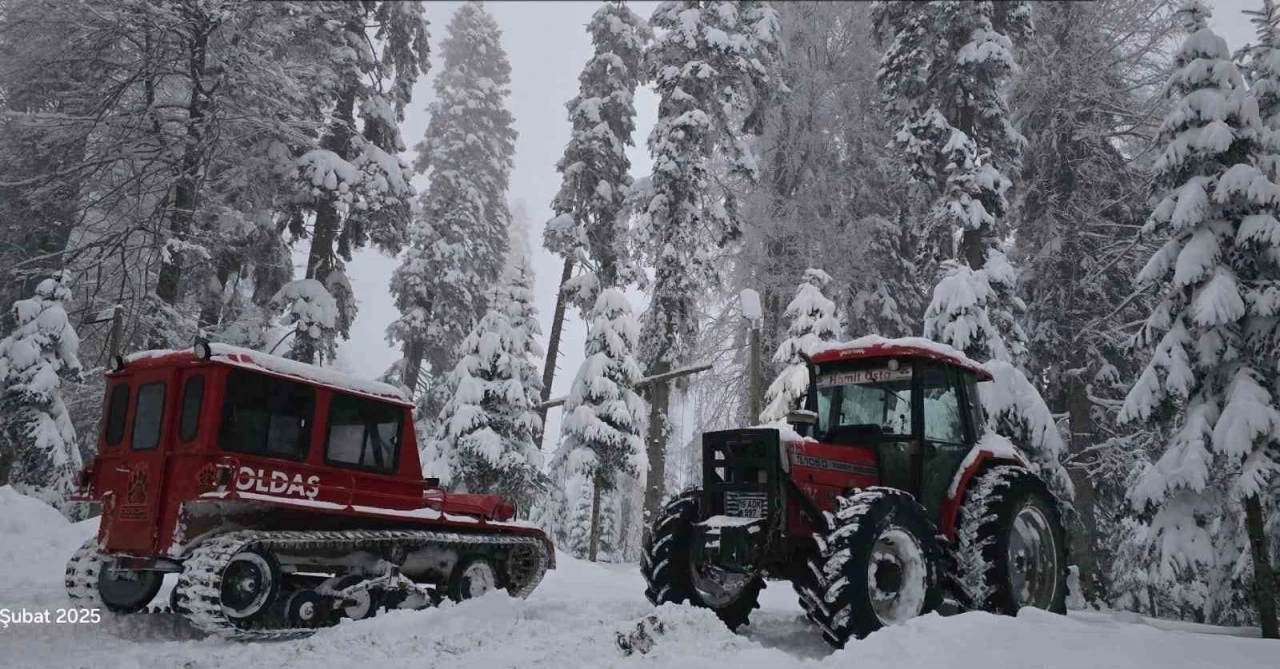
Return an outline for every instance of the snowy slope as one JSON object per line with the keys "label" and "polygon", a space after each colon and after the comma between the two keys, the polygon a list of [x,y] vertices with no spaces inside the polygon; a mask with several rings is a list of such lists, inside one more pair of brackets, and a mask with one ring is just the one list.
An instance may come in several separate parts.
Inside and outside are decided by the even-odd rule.
{"label": "snowy slope", "polygon": [[[615,632],[629,630],[653,609],[642,597],[643,584],[634,565],[595,565],[560,554],[558,564],[528,601],[513,601],[501,594],[437,610],[392,613],[359,623],[345,622],[305,640],[271,643],[234,643],[198,637],[169,615],[147,615],[77,627],[48,625],[0,627],[0,667],[11,669],[206,668],[233,666],[328,668],[407,666],[447,669],[666,667],[761,669],[814,668],[903,669],[1035,667],[1050,669],[1224,669],[1275,666],[1280,643],[1225,635],[1233,630],[1207,628],[1208,634],[1163,630],[1101,614],[1086,614],[1065,618],[1033,611],[1013,619],[974,613],[946,618],[930,616],[876,634],[833,653],[805,623],[787,584],[771,583],[753,625],[740,635],[725,630],[709,612],[668,605],[656,611],[667,627],[649,654],[626,657],[615,646]],[[0,487],[0,558],[7,567],[0,575],[0,608],[66,606],[61,584],[64,561],[95,529],[93,521],[72,525],[40,503]]]}

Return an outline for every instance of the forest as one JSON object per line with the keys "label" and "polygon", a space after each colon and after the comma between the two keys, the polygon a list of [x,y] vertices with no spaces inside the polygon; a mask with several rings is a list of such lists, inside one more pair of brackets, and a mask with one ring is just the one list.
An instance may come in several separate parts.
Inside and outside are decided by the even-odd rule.
{"label": "forest", "polygon": [[[360,311],[346,268],[354,253],[373,248],[396,268],[388,287],[399,313],[384,332],[402,359],[378,376],[412,394],[424,473],[451,490],[507,494],[566,551],[592,560],[637,561],[647,516],[700,475],[701,432],[780,421],[808,387],[802,353],[867,334],[923,337],[952,346],[993,370],[995,390],[983,397],[989,426],[1020,445],[1071,511],[1072,557],[1080,572],[1077,604],[1275,632],[1280,540],[1280,4],[1250,0],[1254,39],[1234,53],[1210,27],[1211,7],[1201,0],[786,2],[699,0],[664,1],[647,17],[618,0],[603,1],[586,27],[594,52],[577,75],[579,95],[563,104],[571,135],[556,166],[561,188],[544,196],[554,215],[527,232],[507,199],[517,139],[510,102],[512,70],[497,22],[478,0],[447,14],[431,3],[384,0],[0,0],[0,463],[0,481],[80,518],[87,510],[62,499],[98,445],[105,379],[113,355],[191,346],[198,337],[328,367]],[[541,244],[564,264],[550,321],[536,313],[529,244]],[[586,348],[561,407],[551,396],[566,318],[587,324]],[[756,327],[763,355],[761,413],[753,416],[747,340]],[[657,96],[656,122],[646,136],[637,130],[636,92]],[[401,136],[406,113],[422,107],[430,119],[423,137]],[[635,175],[626,150],[639,145],[653,158],[650,173]],[[759,292],[760,314],[743,309],[742,290]],[[560,434],[543,434],[548,411],[561,411]],[[433,101],[413,100],[415,85],[430,78]]]}

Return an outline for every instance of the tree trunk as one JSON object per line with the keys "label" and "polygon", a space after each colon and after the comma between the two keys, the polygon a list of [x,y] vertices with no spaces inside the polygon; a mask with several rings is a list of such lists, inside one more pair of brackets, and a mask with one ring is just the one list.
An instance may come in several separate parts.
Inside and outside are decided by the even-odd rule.
{"label": "tree trunk", "polygon": [[409,390],[411,396],[416,394],[425,347],[422,341],[415,338],[405,343],[405,363],[403,371],[403,383]]}
{"label": "tree trunk", "polygon": [[986,260],[986,246],[983,232],[978,230],[967,229],[962,233],[960,255],[972,270],[979,270],[984,267]]}
{"label": "tree trunk", "polygon": [[1071,431],[1069,446],[1073,464],[1067,469],[1076,491],[1075,508],[1080,520],[1072,538],[1072,548],[1078,569],[1083,593],[1087,600],[1094,601],[1099,597],[1099,573],[1094,549],[1097,539],[1096,492],[1087,470],[1088,461],[1081,454],[1092,445],[1094,430],[1091,411],[1092,404],[1088,397],[1086,384],[1079,378],[1070,380],[1066,388],[1066,403]]}
{"label": "tree trunk", "polygon": [[588,558],[591,563],[597,561],[601,530],[600,524],[601,496],[600,475],[596,475],[592,483],[592,506],[589,537]]}
{"label": "tree trunk", "polygon": [[[169,228],[170,238],[183,239],[190,234],[197,203],[198,174],[202,163],[204,150],[203,125],[208,104],[207,94],[204,89],[203,75],[206,65],[206,51],[209,33],[207,29],[201,29],[194,32],[188,52],[188,74],[190,78],[191,93],[187,108],[186,132],[185,143],[178,176],[175,182]],[[161,263],[156,291],[157,297],[167,304],[175,305],[179,298],[179,284],[183,270],[181,253],[174,253]]]}
{"label": "tree trunk", "polygon": [[[566,258],[564,262],[552,321],[542,379],[541,400],[544,404],[549,399],[556,370],[556,364],[566,309],[566,301],[564,293],[564,286],[572,275],[573,263],[572,259]],[[545,439],[545,421],[548,408],[544,406],[539,411],[540,418],[544,426],[540,436]]]}
{"label": "tree trunk", "polygon": [[[665,441],[670,394],[669,379],[653,383],[649,386],[650,412],[647,439],[647,453],[649,466],[645,481],[644,508],[644,536],[647,542],[650,523],[659,516],[665,493]],[[661,374],[671,370],[669,362],[658,360],[650,370],[651,374]]]}
{"label": "tree trunk", "polygon": [[1243,500],[1246,519],[1246,529],[1248,534],[1254,568],[1254,595],[1263,638],[1274,639],[1280,638],[1280,627],[1277,620],[1277,584],[1268,553],[1264,516],[1260,497],[1255,495]]}

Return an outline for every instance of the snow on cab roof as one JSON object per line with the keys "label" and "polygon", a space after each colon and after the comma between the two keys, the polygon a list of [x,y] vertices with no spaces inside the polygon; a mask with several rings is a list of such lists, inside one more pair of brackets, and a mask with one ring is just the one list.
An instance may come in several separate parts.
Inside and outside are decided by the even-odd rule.
{"label": "snow on cab roof", "polygon": [[[219,343],[210,343],[212,361],[237,367],[271,373],[275,375],[294,378],[316,385],[410,405],[411,401],[402,389],[392,385],[362,378],[341,372],[261,352]],[[145,360],[151,360],[173,356],[176,361],[196,358],[193,349],[176,350],[149,350],[130,354],[125,359],[127,369],[129,364]]]}
{"label": "snow on cab roof", "polygon": [[991,380],[991,375],[982,365],[950,346],[920,337],[911,337],[891,339],[876,335],[868,335],[846,342],[833,342],[820,345],[811,356],[815,363],[822,363],[897,356],[926,358],[951,363],[964,369],[975,372],[980,380]]}

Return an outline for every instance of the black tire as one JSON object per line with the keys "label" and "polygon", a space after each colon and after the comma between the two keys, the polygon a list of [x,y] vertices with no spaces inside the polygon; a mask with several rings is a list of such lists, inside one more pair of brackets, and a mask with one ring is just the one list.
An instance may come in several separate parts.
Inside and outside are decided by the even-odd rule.
{"label": "black tire", "polygon": [[104,563],[99,573],[98,592],[105,608],[114,613],[125,614],[135,613],[143,610],[155,598],[162,586],[163,574],[155,571],[132,571],[123,576],[118,572],[114,572]]}
{"label": "black tire", "polygon": [[[966,491],[957,522],[953,582],[960,600],[970,608],[1006,615],[1015,615],[1022,606],[1030,606],[1064,614],[1067,590],[1068,558],[1065,529],[1061,520],[1056,499],[1042,479],[1021,466],[1001,465],[982,471],[972,479]],[[1019,549],[1027,544],[1022,534],[1015,538],[1015,521],[1024,518],[1021,527],[1053,540],[1053,547],[1034,556],[1030,571],[1024,568],[1028,551]],[[1016,540],[1020,564],[1010,570],[1010,544]],[[1014,578],[1031,584],[1024,588],[1017,588]],[[1056,558],[1056,566],[1046,563],[1049,556]],[[1047,527],[1035,527],[1043,522]]]}
{"label": "black tire", "polygon": [[499,590],[506,586],[502,581],[502,573],[494,559],[484,555],[474,554],[465,556],[458,560],[449,578],[446,588],[446,595],[457,603],[478,596],[474,591],[478,584],[472,582],[474,569],[487,569],[492,580],[491,587],[484,592]]}
{"label": "black tire", "polygon": [[[796,586],[801,593],[801,604],[811,620],[822,628],[824,640],[840,649],[851,638],[861,638],[887,625],[899,623],[935,610],[941,602],[942,592],[938,575],[941,553],[934,526],[923,509],[910,494],[896,489],[870,488],[839,499],[839,511],[829,516],[830,532],[814,534],[819,553],[807,563],[812,580]],[[892,591],[892,596],[876,598],[871,582],[875,578],[884,578],[883,594]],[[877,601],[886,603],[882,607],[902,606],[902,610],[875,607]]]}
{"label": "black tire", "polygon": [[731,631],[748,623],[751,611],[759,607],[759,594],[765,585],[763,578],[756,576],[743,585],[737,596],[726,604],[715,606],[706,601],[694,585],[691,556],[691,539],[694,522],[698,522],[701,490],[687,490],[667,504],[662,513],[651,525],[641,555],[641,573],[646,583],[645,597],[656,606],[665,603],[689,603],[695,606],[711,609]]}

